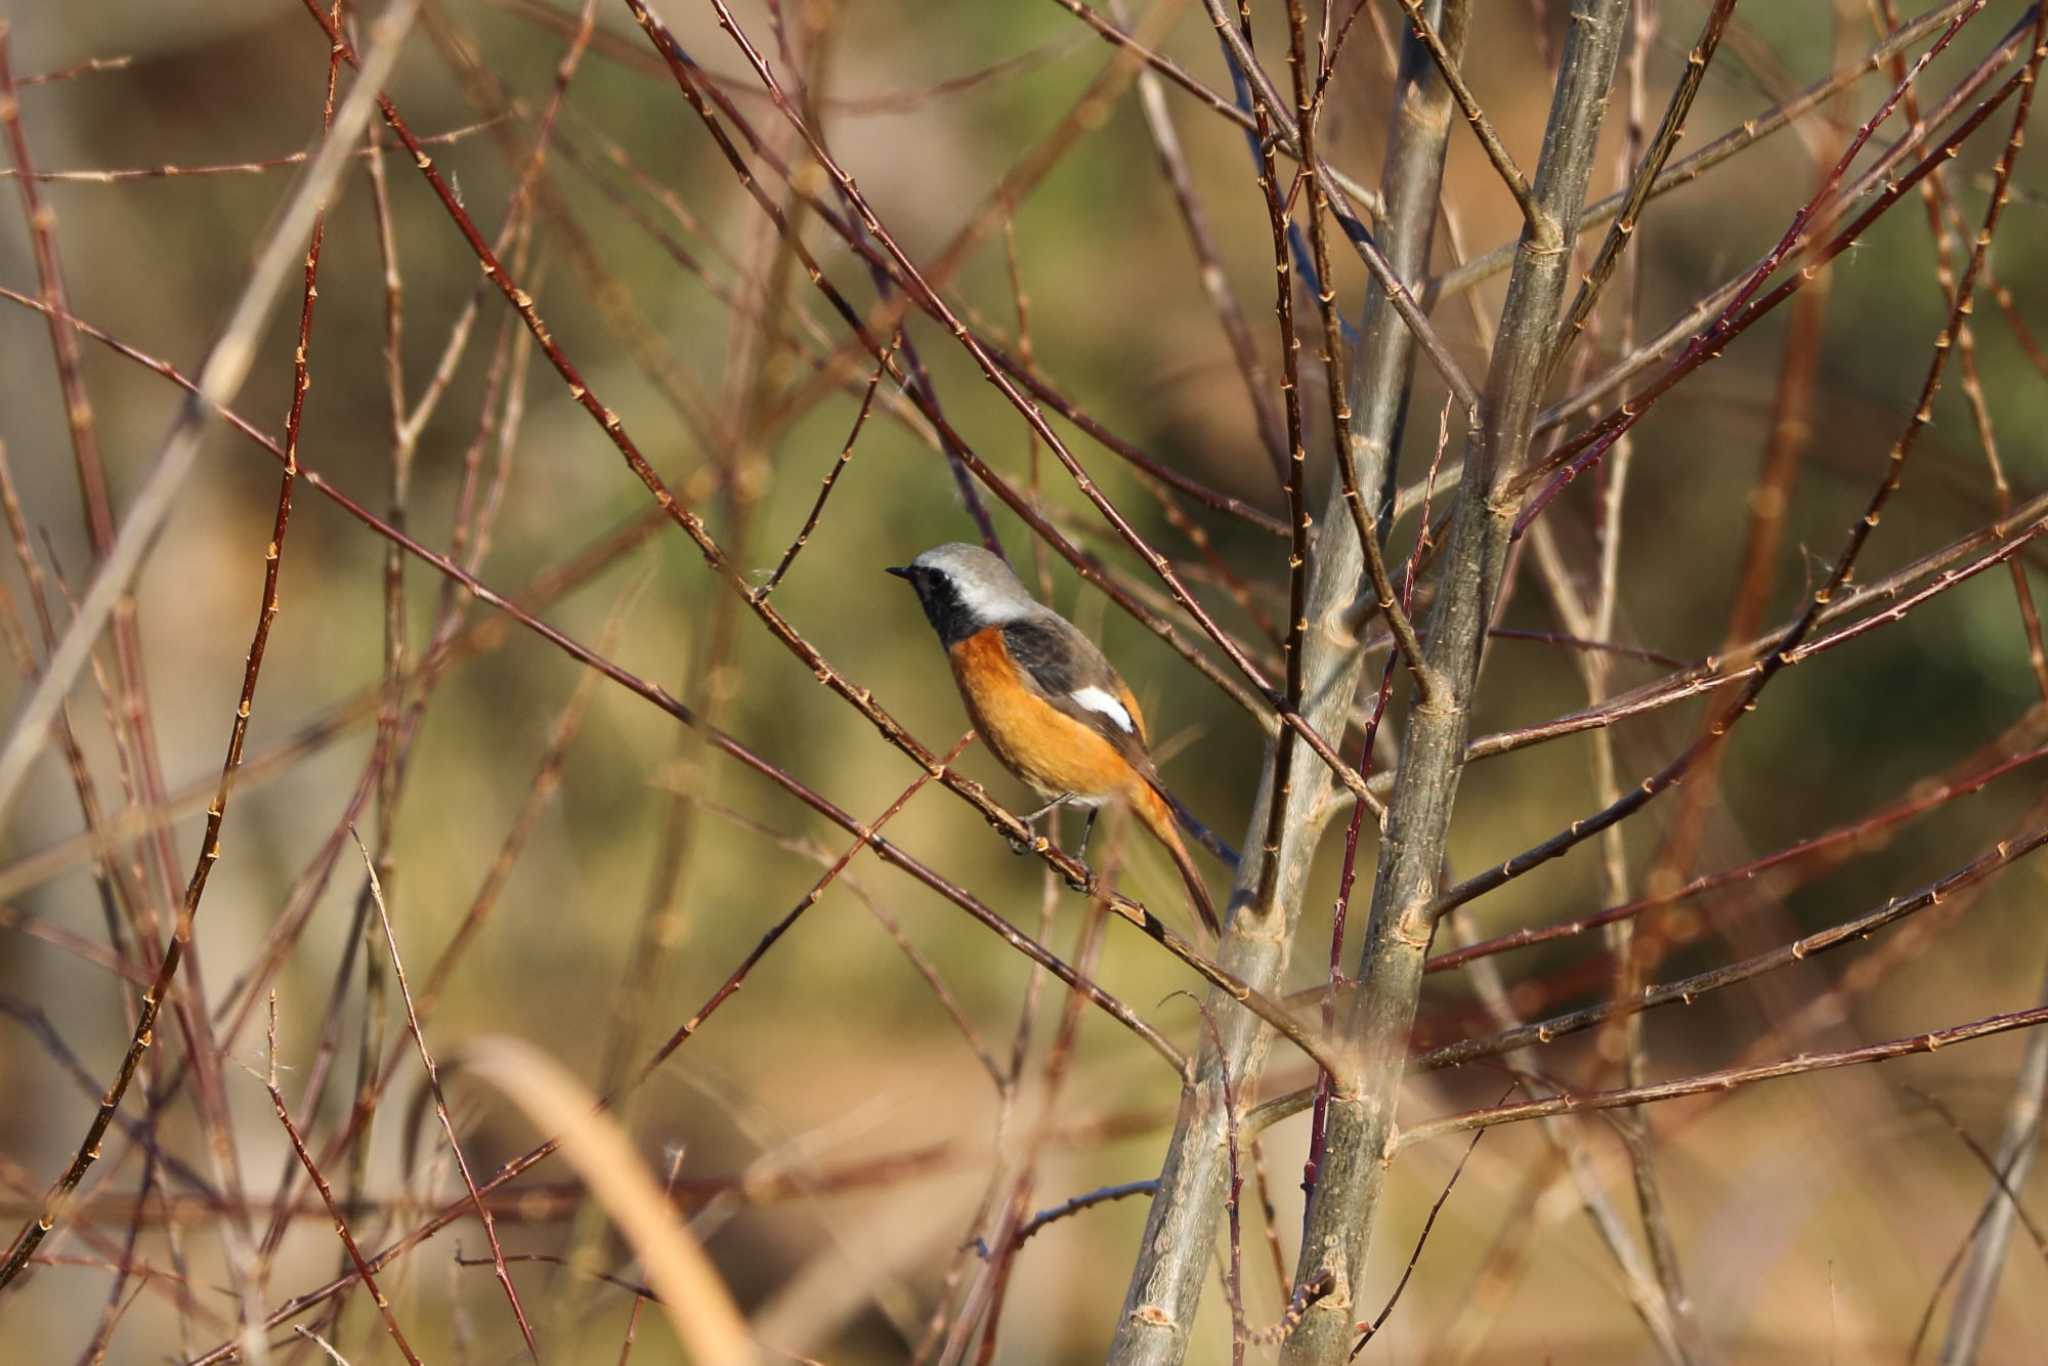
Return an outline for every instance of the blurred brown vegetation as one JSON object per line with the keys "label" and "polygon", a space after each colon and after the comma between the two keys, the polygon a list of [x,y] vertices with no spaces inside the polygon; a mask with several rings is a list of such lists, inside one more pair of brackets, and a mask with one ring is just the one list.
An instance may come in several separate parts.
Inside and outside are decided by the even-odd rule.
{"label": "blurred brown vegetation", "polygon": [[[982,1265],[956,1254],[996,1216],[976,1213],[1048,1124],[1031,1206],[1157,1174],[1179,1079],[1100,1012],[1082,1011],[1070,1076],[1043,1115],[1044,1061],[1067,1004],[1056,985],[937,895],[864,853],[622,1112],[658,1179],[673,1156],[696,1232],[771,1349],[848,1365],[905,1359]],[[872,363],[862,354],[822,388],[811,381],[843,326],[773,234],[618,4],[567,89],[522,279],[556,340],[755,583],[769,572],[847,439]],[[513,1034],[558,1059],[596,1093],[690,1016],[849,840],[785,792],[710,750],[669,715],[601,681],[490,916],[426,1026],[444,1062],[471,1039]],[[1956,1129],[1993,1149],[2026,1033],[1879,1067],[1824,1072],[1648,1112],[1707,1361],[1900,1358],[1990,1184]],[[947,298],[991,335],[1021,350],[1016,287],[1027,297],[1031,363],[1151,459],[1277,515],[1284,505],[1136,103],[1124,93],[970,254]],[[739,22],[765,45],[780,22],[803,55],[828,143],[913,259],[932,260],[1006,172],[1061,121],[1113,51],[1057,5],[742,4]],[[1857,818],[1956,768],[2041,704],[2013,587],[2002,569],[1780,677],[1728,744],[1694,870],[1725,868]],[[386,543],[300,482],[253,716],[252,761],[362,698],[349,723],[238,784],[183,982],[216,1002],[254,963],[304,869],[333,832],[376,744],[386,667]],[[317,145],[328,43],[299,4],[12,6],[15,78],[109,56],[121,68],[20,90],[21,120],[43,172],[269,160]],[[1436,1223],[1399,1307],[1361,1361],[1651,1360],[1653,1351],[1611,1259],[1544,1136],[1527,1124],[1491,1135]],[[872,820],[919,772],[769,635],[672,526],[657,531],[537,615],[712,717],[766,760]],[[1645,1022],[1656,1077],[1846,1048],[2036,1004],[2048,942],[2039,862],[1974,888],[1961,912],[1918,923]],[[414,992],[477,895],[585,671],[502,618],[431,690],[395,812],[358,819],[376,855]],[[1636,428],[1615,638],[1693,662],[1721,648],[1784,358],[1788,309],[1687,381]],[[941,658],[909,594],[880,572],[929,544],[976,537],[921,419],[887,379],[817,530],[771,601],[825,657],[943,754],[967,725]],[[1765,623],[1788,620],[1832,559],[1907,416],[1946,308],[1917,197],[1888,212],[1830,271],[1803,454]],[[77,316],[194,375],[300,168],[43,183]],[[279,467],[243,436],[211,423],[197,467],[135,583],[153,725],[170,791],[212,791],[259,598]],[[65,1168],[134,1022],[134,997],[70,939],[107,947],[89,860],[10,888],[0,929],[0,1198],[12,1229]],[[435,2],[387,87],[417,133],[471,130],[432,153],[488,239],[501,225],[574,8],[541,0]],[[1768,247],[1819,180],[1817,159],[1877,106],[1884,74],[1653,205],[1633,244],[1646,337]],[[1656,980],[1720,963],[1872,909],[1974,859],[2039,805],[2030,766],[1783,886],[1703,903]],[[393,461],[379,242],[364,170],[346,171],[331,204],[300,459],[381,516]],[[1145,706],[1180,797],[1234,844],[1257,829],[1255,722],[996,509],[1004,545],[1053,603],[1098,636]],[[517,360],[523,420],[480,579],[509,596],[651,505],[647,494],[540,356]],[[117,1130],[45,1245],[48,1264],[0,1294],[0,1351],[10,1361],[63,1361],[92,1341],[129,1228],[126,1200],[150,1180],[150,1202],[193,1193]],[[1076,1214],[1017,1253],[995,1358],[1007,1364],[1099,1358],[1146,1214],[1143,1195]],[[44,319],[0,307],[0,432],[42,569],[82,593],[94,570]],[[187,1359],[237,1335],[234,1220],[187,1203],[143,1220],[131,1260],[189,1279],[143,1285],[112,1337],[111,1360]],[[1681,153],[1871,48],[1862,5],[1746,5],[1708,76]],[[1074,963],[1089,905],[937,785],[924,789],[888,836]],[[1489,760],[1464,776],[1449,857],[1453,881],[1598,808],[1590,732]],[[917,318],[916,340],[942,406],[974,449],[1130,582],[1152,581],[943,330]],[[1860,582],[1993,521],[1982,448],[1959,383],[1946,387],[1858,573]],[[514,1359],[520,1336],[466,1218],[382,1273],[393,1308],[427,1360]],[[1167,93],[1204,208],[1268,369],[1278,374],[1268,222],[1240,131],[1176,90]],[[386,157],[397,264],[404,278],[400,365],[417,398],[480,272],[404,153]],[[359,1175],[353,1228],[367,1250],[462,1194],[408,1045]],[[495,355],[525,350],[516,315],[489,289],[443,402],[420,436],[402,520],[427,547],[447,551]],[[273,982],[281,1085],[293,1105],[315,1060],[363,866],[348,844]],[[1466,70],[1525,167],[1533,166],[1563,5],[1479,5]],[[1987,293],[1976,311],[1975,357],[2015,503],[2048,488],[2048,387]],[[82,376],[105,454],[117,523],[175,415],[181,395],[161,375],[85,342]],[[547,1362],[619,1360],[630,1292],[544,1262],[511,1267]],[[639,1264],[598,1215],[578,1217],[572,1170],[544,1163],[497,1207],[506,1253],[570,1256],[631,1283]],[[1391,92],[1381,35],[1400,33],[1399,9],[1375,4],[1348,41],[1320,130],[1332,164],[1376,184]],[[221,1042],[229,1130],[259,1237],[290,1153],[263,1087],[262,1010]],[[1200,979],[1112,916],[1093,972],[1106,988],[1191,1053],[1201,1042]],[[1528,725],[1584,704],[1576,665],[1554,641],[1495,640],[1474,735]],[[1279,658],[1128,466],[1074,434],[1088,472],[1238,637]],[[1463,1143],[1455,1136],[1404,1154],[1356,1316],[1386,1299]],[[2048,323],[2048,175],[2023,157],[1993,261],[2015,312]],[[1552,923],[1605,904],[1599,852],[1586,847],[1471,909],[1478,935]],[[338,1054],[323,1106],[301,1124],[324,1141],[346,1121],[362,1038],[399,1041],[405,1018],[389,983],[367,1007],[361,954],[330,1022]],[[1498,960],[1524,1017],[1603,998],[1611,976],[1593,944],[1574,940]],[[1516,208],[1463,126],[1453,129],[1445,196],[1468,253],[1513,239]],[[2042,1251],[2020,1238],[1979,1361],[2037,1361],[2048,1335]],[[453,1118],[481,1178],[547,1135],[457,1068],[446,1075]],[[705,6],[664,10],[682,43],[786,156],[798,147]],[[1286,618],[1286,541],[1176,496],[1267,614]],[[222,1181],[187,1092],[156,1118],[146,1090],[177,1072],[185,1042],[159,1027],[160,1073],[146,1070],[124,1107],[198,1182]],[[10,868],[83,829],[64,763],[48,750],[7,817]],[[279,433],[289,401],[298,278],[277,299],[234,411]],[[328,1219],[311,1203],[255,1275],[260,1306],[346,1271]],[[875,912],[889,917],[1006,1067],[1021,1005],[1035,991],[1029,1060],[1009,1104]],[[1624,784],[1653,771],[1695,735],[1700,703],[1659,709],[1611,730]],[[1275,1230],[1292,1268],[1306,1125],[1282,1122],[1262,1142]],[[1408,1121],[1495,1103],[1507,1079],[1495,1066],[1412,1077]],[[1287,988],[1322,982],[1342,841],[1328,838]],[[1664,0],[1643,56],[1653,122],[1705,7]],[[1429,978],[1420,1023],[1425,1043],[1491,1028],[1463,972]],[[398,1358],[360,1293],[305,1320],[355,1363]],[[110,810],[123,806],[123,768],[91,677],[70,706]],[[1229,90],[1213,33],[1197,7],[1181,7],[1157,46],[1215,89]],[[1945,173],[1972,232],[2009,114],[1995,116]],[[1303,292],[1312,507],[1332,475],[1314,311]],[[1627,1159],[1600,1117],[1573,1119],[1590,1177],[1633,1220]],[[1122,889],[1189,929],[1173,869],[1153,849],[1124,848]],[[166,879],[137,840],[117,855],[158,903],[197,853],[204,795],[170,823],[178,856]],[[1925,99],[1949,87],[2022,12],[1996,3],[1921,78]],[[1256,1328],[1282,1312],[1257,1200],[1248,1186],[1246,1315]],[[0,286],[38,294],[27,220],[1,185]],[[1401,481],[1421,473],[1445,390],[1425,361],[1409,409]],[[408,561],[401,591],[408,668],[425,650],[443,584]],[[810,215],[798,219],[827,273],[864,310],[877,300],[865,267]],[[1548,514],[1567,555],[1595,556],[1593,480]],[[1434,308],[1453,355],[1483,375],[1487,353],[1461,301]],[[1529,1060],[1591,1086],[1604,1073],[1589,1034]],[[1190,1359],[1226,1361],[1231,1331],[1220,1293],[1208,1295]],[[1502,624],[1565,631],[1534,581],[1519,579]],[[641,1310],[633,1361],[683,1359],[665,1324]],[[1615,94],[1593,193],[1617,184],[1624,93]],[[971,748],[963,769],[1015,810],[1035,803]],[[1309,1083],[1300,1055],[1240,1083],[1260,1097]],[[1659,847],[1664,806],[1626,827],[1638,873]],[[1257,5],[1260,49],[1281,72],[1284,11]],[[1347,251],[1330,285],[1354,320],[1366,284]],[[480,105],[464,48],[522,111]],[[1603,307],[1595,370],[1613,358],[1619,292]],[[1637,658],[1614,663],[1617,690],[1670,672]],[[634,216],[687,247],[703,274],[686,270]],[[9,557],[10,609],[27,624],[28,586]],[[1498,313],[1500,276],[1480,288],[1479,314]]]}

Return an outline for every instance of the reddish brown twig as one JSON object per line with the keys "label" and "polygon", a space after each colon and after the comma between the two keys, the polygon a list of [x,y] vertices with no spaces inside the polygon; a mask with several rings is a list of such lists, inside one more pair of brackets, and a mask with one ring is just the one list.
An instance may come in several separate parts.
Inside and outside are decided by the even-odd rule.
{"label": "reddish brown twig", "polygon": [[329,1183],[314,1161],[292,1120],[276,1081],[276,998],[274,993],[270,996],[269,1069],[266,1086],[274,1111],[290,1142],[295,1154],[319,1193],[356,1274],[370,1294],[394,1343],[411,1366],[421,1366],[420,1358],[415,1354],[398,1323],[387,1298],[375,1279],[374,1269],[357,1244]]}
{"label": "reddish brown twig", "polygon": [[1962,776],[1932,780],[1930,784],[1916,785],[1911,796],[1859,818],[1730,868],[1697,876],[1680,886],[1561,923],[1514,931],[1435,955],[1426,967],[1429,972],[1452,970],[1482,957],[1582,934],[1592,929],[1632,919],[1649,911],[1676,905],[1711,891],[1749,881],[1773,869],[1810,860],[1829,868],[1874,836],[1960,798],[1974,794],[2001,776],[2048,756],[2048,747],[2038,747],[1978,768]]}
{"label": "reddish brown twig", "polygon": [[[0,1270],[0,1290],[15,1278],[98,1156],[101,1140],[155,1035],[156,1020],[191,941],[193,924],[220,849],[220,832],[241,757],[271,627],[279,606],[278,578],[297,471],[295,458],[324,218],[317,215],[306,257],[298,346],[294,357],[294,403],[287,425],[285,462],[264,562],[261,600],[222,766],[202,836],[199,856],[187,883],[174,927],[149,990],[144,995],[127,1050],[70,1164],[46,1197],[42,1214],[19,1231]],[[210,1029],[202,1008],[184,1022],[204,1101],[201,1108],[217,1161],[238,1187],[239,1177],[229,1140]],[[96,482],[104,494],[91,427],[91,409],[78,389],[71,399],[72,432],[89,508],[96,508],[94,525],[111,539],[111,520],[100,523],[105,504],[91,495]],[[57,320],[66,311],[51,241],[40,250],[39,261],[47,257],[46,304],[62,371],[71,371],[75,385],[76,336]],[[16,100],[7,71],[4,25],[0,25],[0,102],[19,166],[26,167],[26,152],[14,111]],[[148,799],[161,803],[162,783],[153,776],[153,761],[144,760]],[[145,757],[154,745],[147,738],[146,709],[132,711]],[[132,615],[117,614],[115,635],[132,634]],[[330,121],[333,107],[332,67],[325,107]],[[229,1258],[238,1283],[244,1273],[236,1257]],[[24,195],[35,205],[32,182],[23,180]]]}
{"label": "reddish brown twig", "polygon": [[879,843],[875,836],[931,780],[942,775],[975,738],[972,730],[961,736],[934,769],[920,773],[874,821],[855,832],[858,837],[815,881],[794,906],[772,925],[710,997],[654,1053],[640,1075],[648,1074],[695,1034],[722,1003],[740,989],[750,971],[821,897],[833,882],[865,847]]}
{"label": "reddish brown twig", "polygon": [[1439,1214],[1486,1130],[1482,1128],[1477,1130],[1429,1210],[1409,1258],[1395,1287],[1380,1311],[1370,1323],[1364,1326],[1362,1334],[1348,1355],[1354,1359],[1388,1319],[1408,1285]]}
{"label": "reddish brown twig", "polygon": [[1726,1092],[1762,1081],[1890,1060],[2048,1023],[2048,1006],[2007,1013],[1853,1049],[1802,1055],[1763,1065],[1702,1074],[1651,1085],[1581,1094],[1565,1094],[1547,1099],[1462,1113],[1422,1123],[1402,1132],[1398,1146],[1405,1147],[1449,1134],[1545,1117],[1648,1104],[1695,1095]]}
{"label": "reddish brown twig", "polygon": [[1756,292],[1795,253],[1807,248],[1817,220],[1843,203],[1835,194],[1852,163],[1878,127],[1894,111],[1922,70],[1983,6],[1974,0],[1968,9],[1957,15],[1873,114],[1857,130],[1815,193],[1800,207],[1780,239],[1737,284],[1710,325],[1697,335],[1667,370],[1612,415],[1556,450],[1539,466],[1520,476],[1521,487],[1547,474],[1551,477],[1528,501],[1516,519],[1517,532],[1526,527],[1568,483],[1593,465],[1621,432],[1634,425],[1644,411],[1679,378],[1720,355],[1727,342],[1804,285],[1906,191],[1941,164],[2021,82],[2017,75],[2003,86],[1907,175],[1887,183],[1885,192],[1821,248],[1807,251],[1802,269],[1768,293],[1756,298]]}
{"label": "reddish brown twig", "polygon": [[839,477],[849,463],[872,406],[876,390],[887,369],[885,362],[878,364],[867,384],[853,424],[835,462],[822,479],[820,490],[802,525],[760,591],[764,597],[776,588],[816,529],[825,507]]}
{"label": "reddish brown twig", "polygon": [[[1847,539],[1801,617],[1772,644],[1754,676],[1734,701],[1719,712],[1697,741],[1619,800],[1588,817],[1573,822],[1567,830],[1442,894],[1429,912],[1434,918],[1556,856],[1634,812],[1667,790],[1716,747],[1778,672],[1793,661],[1793,653],[1812,631],[1837,591],[1845,585],[1882,512],[1900,487],[1909,455],[1931,416],[1931,405],[1941,380],[1955,332],[1970,307],[1975,278],[1993,238],[2006,198],[2003,192],[2016,157],[2035,88],[2034,74],[2048,54],[2037,29],[2033,55],[2006,87],[2019,91],[2012,131],[1994,172],[1995,185],[1981,230],[1929,362],[1914,411],[1891,450],[1886,473],[1868,499],[1864,514],[1850,526]],[[1986,101],[1972,118],[1985,117],[2003,101],[2002,94]]]}
{"label": "reddish brown twig", "polygon": [[[496,1276],[506,1296],[530,1356],[539,1362],[538,1348],[506,1266],[505,1256],[498,1240],[492,1212],[482,1198],[448,1112],[437,1065],[425,1041],[373,859],[352,827],[350,832],[363,859],[370,896],[374,901],[406,1016],[407,1026],[420,1058],[434,1101],[435,1113],[455,1159],[462,1180],[490,1246]],[[282,1114],[281,1098],[277,1103]]]}

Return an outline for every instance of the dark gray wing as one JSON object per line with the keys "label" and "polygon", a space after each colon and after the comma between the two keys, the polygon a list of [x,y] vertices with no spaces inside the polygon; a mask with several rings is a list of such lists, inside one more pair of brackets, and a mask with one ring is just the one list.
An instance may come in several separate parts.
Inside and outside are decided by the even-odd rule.
{"label": "dark gray wing", "polygon": [[1102,735],[1149,775],[1143,722],[1123,681],[1092,641],[1064,619],[1050,612],[1002,625],[1004,644],[1028,683],[1055,708]]}

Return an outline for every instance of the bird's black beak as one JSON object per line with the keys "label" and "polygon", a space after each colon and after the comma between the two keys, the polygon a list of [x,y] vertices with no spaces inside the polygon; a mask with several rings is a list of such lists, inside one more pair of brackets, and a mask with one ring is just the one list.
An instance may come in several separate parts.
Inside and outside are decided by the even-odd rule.
{"label": "bird's black beak", "polygon": [[912,580],[913,576],[911,568],[905,567],[892,566],[885,568],[885,572],[908,581]]}

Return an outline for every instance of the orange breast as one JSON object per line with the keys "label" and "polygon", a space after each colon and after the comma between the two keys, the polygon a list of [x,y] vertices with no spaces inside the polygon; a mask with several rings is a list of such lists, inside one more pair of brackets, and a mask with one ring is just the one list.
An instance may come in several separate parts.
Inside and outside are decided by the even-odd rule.
{"label": "orange breast", "polygon": [[1150,793],[1115,747],[1099,734],[1051,706],[1024,683],[1004,643],[1001,627],[990,627],[953,645],[949,652],[958,685],[980,737],[1012,772],[1048,799],[1068,792],[1084,797],[1131,796],[1134,785]]}

